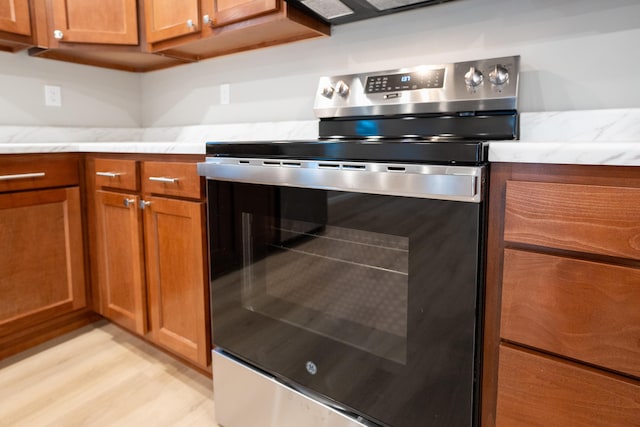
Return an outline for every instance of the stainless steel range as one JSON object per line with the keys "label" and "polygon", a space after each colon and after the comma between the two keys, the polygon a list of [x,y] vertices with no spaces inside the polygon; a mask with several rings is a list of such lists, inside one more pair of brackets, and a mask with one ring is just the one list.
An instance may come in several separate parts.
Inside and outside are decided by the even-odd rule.
{"label": "stainless steel range", "polygon": [[214,350],[213,363],[217,423],[225,427],[341,426],[470,426],[478,424],[481,368],[481,336],[487,172],[486,141],[518,139],[517,101],[519,56],[321,78],[314,108],[320,120],[318,140],[306,141],[207,143],[207,162],[199,164],[199,173],[207,177],[211,266],[211,301]]}

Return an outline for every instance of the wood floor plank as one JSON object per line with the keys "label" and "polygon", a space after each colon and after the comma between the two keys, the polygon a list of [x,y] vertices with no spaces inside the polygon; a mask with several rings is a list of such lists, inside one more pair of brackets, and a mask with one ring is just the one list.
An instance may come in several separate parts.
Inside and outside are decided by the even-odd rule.
{"label": "wood floor plank", "polygon": [[187,367],[140,339],[105,321],[101,321],[4,360],[0,364],[0,425],[10,427],[27,426],[31,427],[64,426],[102,427],[107,426],[180,426],[217,427],[214,416],[212,380]]}

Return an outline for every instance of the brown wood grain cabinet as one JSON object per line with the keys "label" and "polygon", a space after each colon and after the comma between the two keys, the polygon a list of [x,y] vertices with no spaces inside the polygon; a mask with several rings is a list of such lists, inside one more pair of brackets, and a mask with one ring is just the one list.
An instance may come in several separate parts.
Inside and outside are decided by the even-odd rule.
{"label": "brown wood grain cabinet", "polygon": [[330,30],[328,25],[297,10],[288,8],[284,0],[104,0],[100,1],[72,0],[0,0],[0,49],[14,51],[28,47],[31,56],[65,61],[135,72],[145,72],[193,62],[211,57],[311,38],[329,35]]}
{"label": "brown wood grain cabinet", "polygon": [[144,7],[139,0],[111,0],[95,1],[73,0],[32,0],[37,32],[35,43],[28,53],[32,56],[136,72],[148,71],[183,64],[185,60],[165,55],[155,55],[149,52],[144,37]]}
{"label": "brown wood grain cabinet", "polygon": [[2,246],[0,253],[0,359],[91,321],[87,303],[82,212],[79,180],[80,168],[80,157],[73,155],[2,155],[0,159],[0,239]]}
{"label": "brown wood grain cabinet", "polygon": [[499,377],[496,425],[505,427],[520,426],[543,427],[588,426],[630,427],[640,425],[638,414],[640,403],[640,383],[630,379],[587,367],[565,360],[537,352],[501,345],[500,350],[500,373]]}
{"label": "brown wood grain cabinet", "polygon": [[282,0],[214,0],[213,4],[212,25],[217,26],[226,25],[264,14],[277,11],[281,8]]}
{"label": "brown wood grain cabinet", "polygon": [[97,273],[96,281],[101,294],[99,305],[104,316],[207,371],[210,364],[210,332],[209,319],[204,184],[196,171],[196,158],[166,160],[159,158],[124,158],[116,156],[107,158],[97,157],[89,160],[88,175],[95,189],[95,238]]}
{"label": "brown wood grain cabinet", "polygon": [[628,167],[517,164],[492,164],[490,189],[482,405],[482,425],[581,426],[640,426],[640,268],[640,169]]}
{"label": "brown wood grain cabinet", "polygon": [[103,0],[96,2],[88,2],[84,0],[49,0],[48,9],[52,23],[52,29],[53,38],[59,43],[90,43],[97,44],[138,45],[137,9],[136,0]]}
{"label": "brown wood grain cabinet", "polygon": [[[305,14],[299,10],[291,7],[283,0],[200,0],[197,5],[200,13],[191,31],[182,36],[168,37],[160,37],[150,32],[154,25],[147,25],[147,36],[151,51],[190,61],[195,61],[250,50],[308,39],[322,37],[330,35],[330,26]],[[180,3],[187,3],[183,10],[195,10],[194,0],[180,0]],[[147,18],[166,22],[166,28],[170,27],[171,17],[153,18],[148,16]],[[178,14],[181,18],[176,20],[175,25],[185,31],[184,18]],[[152,0],[145,0],[149,3],[163,3]]]}
{"label": "brown wood grain cabinet", "polygon": [[0,0],[0,50],[13,52],[24,49],[33,44],[34,42],[32,27],[30,3],[24,0]]}
{"label": "brown wood grain cabinet", "polygon": [[98,283],[101,313],[106,317],[126,328],[142,335],[147,332],[147,319],[142,226],[142,214],[138,207],[140,200],[139,195],[99,190],[96,192],[97,254],[96,263],[98,271]]}
{"label": "brown wood grain cabinet", "polygon": [[200,8],[200,0],[144,0],[147,41],[149,43],[154,43],[162,40],[166,40],[194,33],[199,33],[202,23]]}
{"label": "brown wood grain cabinet", "polygon": [[178,200],[163,197],[145,196],[145,203],[149,203],[144,212],[144,220],[146,241],[148,298],[150,313],[150,328],[152,340],[197,363],[202,366],[207,366],[209,358],[209,334],[208,299],[205,263],[205,241],[204,232],[206,228],[203,202]]}

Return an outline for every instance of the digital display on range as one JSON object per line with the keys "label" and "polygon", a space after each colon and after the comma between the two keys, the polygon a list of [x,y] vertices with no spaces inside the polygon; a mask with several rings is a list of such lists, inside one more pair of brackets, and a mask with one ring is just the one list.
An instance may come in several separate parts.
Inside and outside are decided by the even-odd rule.
{"label": "digital display on range", "polygon": [[370,93],[398,91],[438,88],[443,88],[444,76],[445,69],[436,69],[420,72],[410,72],[408,73],[372,76],[367,77],[365,92]]}

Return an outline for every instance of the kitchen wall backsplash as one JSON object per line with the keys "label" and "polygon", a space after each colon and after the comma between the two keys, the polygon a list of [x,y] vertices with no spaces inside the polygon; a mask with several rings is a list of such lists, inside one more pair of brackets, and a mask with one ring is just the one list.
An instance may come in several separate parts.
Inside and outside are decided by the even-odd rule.
{"label": "kitchen wall backsplash", "polygon": [[[640,69],[640,55],[635,54],[640,36],[640,3],[636,0],[546,0],[528,1],[496,0],[460,0],[364,21],[336,26],[331,37],[251,51],[144,74],[137,74],[29,57],[25,52],[14,54],[0,52],[0,125],[138,128],[167,128],[217,124],[313,120],[313,100],[319,76],[390,69],[406,66],[521,54],[520,111],[531,112],[640,108],[640,86],[632,70]],[[62,89],[62,107],[44,107],[44,84],[60,85]],[[229,104],[221,104],[220,86],[230,84]]]}
{"label": "kitchen wall backsplash", "polygon": [[[411,66],[515,55],[521,55],[519,110],[524,112],[587,110],[617,108],[640,108],[640,86],[633,70],[640,69],[640,55],[635,54],[640,36],[640,2],[636,0],[547,0],[525,1],[501,0],[459,0],[364,21],[336,26],[331,37],[271,48],[141,75],[142,95],[142,127],[191,124],[224,123],[313,119],[313,100],[320,76],[383,70]],[[220,89],[226,83],[230,88],[230,104],[221,104]]]}
{"label": "kitchen wall backsplash", "polygon": [[[31,126],[0,126],[0,144],[42,143],[107,142],[153,142],[204,143],[208,141],[293,140],[312,140],[318,137],[318,121],[313,120],[185,126],[140,128],[35,127]],[[640,144],[640,108],[636,109],[618,109],[521,113],[520,118],[520,140],[524,142],[599,142],[605,144],[609,142],[635,142]]]}
{"label": "kitchen wall backsplash", "polygon": [[135,128],[111,128],[14,126],[0,126],[0,144],[61,143],[88,142],[170,142],[203,143],[209,141],[268,140],[280,140],[295,139],[300,140],[317,139],[318,133],[318,124],[316,120],[309,121],[296,121],[187,126],[181,127]]}

